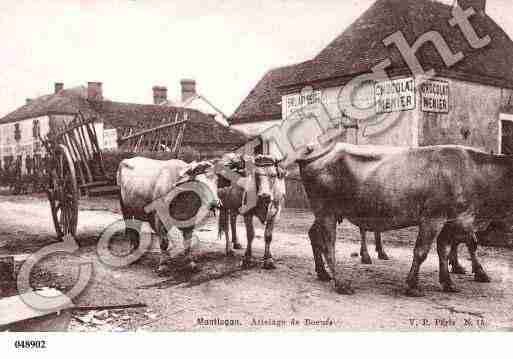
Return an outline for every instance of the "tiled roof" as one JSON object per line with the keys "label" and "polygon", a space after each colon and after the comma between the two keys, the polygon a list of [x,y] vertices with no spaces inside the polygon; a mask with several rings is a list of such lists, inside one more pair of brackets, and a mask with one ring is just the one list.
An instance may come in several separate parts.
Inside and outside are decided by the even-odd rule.
{"label": "tiled roof", "polygon": [[423,46],[416,54],[425,70],[433,68],[441,75],[458,78],[485,84],[513,88],[513,43],[506,33],[485,13],[479,12],[469,18],[479,37],[490,36],[492,41],[487,46],[480,49],[473,49],[465,38],[459,27],[450,26],[449,21],[452,17],[452,5],[431,0],[378,0],[339,36],[324,49],[310,62],[308,67],[297,72],[280,86],[286,87],[294,86],[299,87],[306,84],[313,84],[336,78],[350,78],[358,74],[371,71],[372,67],[389,58],[393,63],[386,71],[398,71],[405,70],[410,73],[396,45],[384,46],[383,39],[400,30],[411,46],[419,37],[430,31],[435,31],[440,33],[454,53],[462,51],[465,58],[450,68],[447,68],[438,52],[431,44]]}
{"label": "tiled roof", "polygon": [[[170,100],[166,100],[158,104],[164,106],[168,106],[184,108],[196,109],[206,114],[210,114],[215,115],[216,120],[222,124],[228,125],[227,121],[228,117],[223,111],[216,106],[204,96],[200,94],[195,94],[187,99],[186,101],[176,100],[177,101]],[[196,101],[206,105],[207,109],[201,107],[197,107]]]}
{"label": "tiled roof", "polygon": [[126,103],[104,100],[100,101],[87,99],[87,89],[81,86],[74,88],[62,90],[58,94],[44,95],[19,108],[0,119],[0,124],[19,121],[25,119],[54,114],[61,114],[74,115],[80,111],[86,117],[96,117],[103,120],[106,128],[124,128],[129,127],[150,128],[161,124],[167,121],[174,120],[178,111],[187,113],[188,122],[184,133],[183,143],[188,145],[201,144],[235,144],[242,145],[249,140],[242,132],[220,124],[211,116],[196,110],[149,104]]}
{"label": "tiled roof", "polygon": [[[131,127],[152,128],[174,119],[178,112],[187,112],[188,121],[184,133],[183,142],[188,145],[199,144],[244,144],[249,140],[242,132],[232,128],[224,126],[215,120],[212,115],[207,115],[197,110],[149,104],[138,104],[107,101],[93,101],[92,105],[104,121],[106,127],[116,128]],[[181,114],[179,118],[184,118]]]}
{"label": "tiled roof", "polygon": [[431,44],[423,46],[416,54],[425,70],[434,68],[439,75],[469,81],[501,87],[513,88],[513,43],[506,33],[485,13],[477,13],[469,18],[479,37],[490,36],[492,40],[490,44],[481,49],[472,49],[459,28],[450,26],[448,21],[452,16],[452,6],[435,0],[378,0],[339,36],[310,61],[269,71],[254,88],[231,117],[231,123],[255,122],[281,118],[281,95],[285,93],[296,92],[304,86],[325,87],[342,85],[358,74],[369,72],[376,65],[389,57],[393,65],[386,69],[390,76],[410,73],[395,44],[387,47],[383,43],[383,39],[400,30],[410,45],[426,32],[434,30],[440,33],[454,53],[463,51],[465,58],[448,70],[435,48]]}
{"label": "tiled roof", "polygon": [[293,75],[308,63],[301,63],[273,69],[267,72],[236,110],[230,119],[230,123],[234,124],[248,122],[254,122],[256,119],[263,120],[281,119],[281,95],[277,88],[279,86],[293,76]]}
{"label": "tiled roof", "polygon": [[91,114],[91,109],[86,99],[87,97],[87,89],[83,86],[79,86],[73,88],[61,90],[60,93],[41,96],[30,101],[30,103],[24,105],[0,119],[0,124],[18,121],[29,118],[33,118],[46,115],[55,114],[75,114],[80,110],[86,115]]}

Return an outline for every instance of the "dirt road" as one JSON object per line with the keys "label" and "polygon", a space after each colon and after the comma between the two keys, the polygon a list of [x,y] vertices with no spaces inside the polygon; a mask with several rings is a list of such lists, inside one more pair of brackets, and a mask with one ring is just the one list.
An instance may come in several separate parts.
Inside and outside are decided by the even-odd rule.
{"label": "dirt road", "polygon": [[[268,272],[260,266],[244,271],[239,266],[243,251],[239,251],[234,258],[225,258],[223,241],[218,241],[214,219],[197,232],[200,242],[196,250],[202,271],[190,278],[176,270],[161,278],[154,272],[159,245],[155,240],[152,249],[141,261],[124,268],[114,269],[103,264],[96,253],[96,240],[106,226],[121,219],[116,199],[81,200],[77,241],[82,245],[75,255],[57,255],[48,257],[34,273],[33,286],[51,286],[65,290],[71,287],[82,263],[93,263],[94,274],[87,289],[74,299],[77,305],[99,305],[142,302],[149,306],[145,309],[95,312],[90,315],[77,315],[70,330],[243,330],[373,330],[377,329],[424,330],[513,330],[513,252],[505,249],[481,248],[478,255],[494,282],[487,284],[475,283],[471,274],[453,276],[455,283],[462,292],[454,294],[441,293],[438,283],[438,260],[434,249],[421,270],[420,280],[427,295],[422,298],[406,298],[404,281],[409,269],[416,229],[385,233],[383,239],[391,261],[379,261],[372,250],[373,265],[362,265],[359,258],[351,255],[359,251],[359,234],[355,227],[345,224],[338,229],[337,256],[341,272],[352,280],[357,293],[352,296],[337,295],[330,284],[320,282],[316,279],[307,231],[312,221],[312,214],[302,211],[286,210],[277,226],[272,247],[277,269]],[[0,254],[33,252],[54,240],[49,208],[44,197],[14,197],[0,196]],[[262,227],[258,226],[257,235],[254,245],[256,259],[263,255]],[[466,250],[462,245],[460,251],[463,264],[471,271]],[[240,240],[245,244],[244,227],[239,223]],[[181,244],[172,249],[172,256],[179,253]]]}

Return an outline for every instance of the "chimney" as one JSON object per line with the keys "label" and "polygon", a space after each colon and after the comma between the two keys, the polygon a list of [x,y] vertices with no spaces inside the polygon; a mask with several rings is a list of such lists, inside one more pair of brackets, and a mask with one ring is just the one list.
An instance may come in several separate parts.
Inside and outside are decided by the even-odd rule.
{"label": "chimney", "polygon": [[153,100],[155,105],[157,105],[162,104],[162,103],[167,101],[167,87],[163,86],[153,86],[152,91],[153,89]]}
{"label": "chimney", "polygon": [[103,100],[102,86],[102,82],[88,82],[87,93],[87,98],[90,100]]}
{"label": "chimney", "polygon": [[61,82],[55,82],[54,85],[54,94],[56,94],[60,92],[64,88],[64,84]]}
{"label": "chimney", "polygon": [[27,103],[25,104],[29,104],[33,101],[32,100],[31,98],[26,98],[25,102]]}
{"label": "chimney", "polygon": [[196,95],[196,84],[195,80],[191,79],[182,79],[180,83],[181,83],[181,88],[182,102],[186,101],[190,98]]}
{"label": "chimney", "polygon": [[465,10],[471,7],[477,12],[475,13],[485,12],[486,8],[486,0],[457,0],[459,6],[464,10]]}

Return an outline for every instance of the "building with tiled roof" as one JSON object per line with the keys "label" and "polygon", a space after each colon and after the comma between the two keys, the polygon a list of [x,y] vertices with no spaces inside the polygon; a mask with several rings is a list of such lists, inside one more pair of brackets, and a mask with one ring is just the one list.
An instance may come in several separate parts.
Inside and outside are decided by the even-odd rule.
{"label": "building with tiled roof", "polygon": [[240,124],[249,123],[257,121],[265,121],[280,120],[282,112],[281,99],[281,94],[278,88],[284,84],[304,67],[308,66],[308,62],[304,63],[294,64],[273,69],[267,72],[254,88],[239,106],[231,117],[231,124]]}
{"label": "building with tiled roof", "polygon": [[43,151],[41,147],[40,138],[48,134],[54,127],[72,119],[80,112],[85,118],[96,118],[95,126],[100,146],[105,150],[117,150],[117,140],[122,134],[159,126],[176,118],[177,114],[187,112],[187,120],[182,139],[182,146],[188,146],[194,148],[203,158],[219,156],[242,146],[248,141],[248,137],[238,130],[223,125],[216,121],[213,116],[193,109],[151,104],[140,104],[111,101],[103,97],[102,84],[98,82],[90,82],[87,87],[83,86],[65,89],[62,83],[56,83],[53,94],[46,95],[33,99],[27,99],[26,104],[8,114],[0,119],[0,158],[2,166],[15,160],[21,160],[23,169],[27,157],[40,156]]}
{"label": "building with tiled roof", "polygon": [[203,94],[197,92],[196,85],[196,81],[193,79],[182,79],[180,82],[181,89],[180,94],[180,98],[171,100],[172,99],[168,99],[168,88],[165,86],[153,86],[153,94],[154,104],[155,104],[180,108],[194,109],[213,116],[219,123],[225,126],[229,126],[228,121],[228,116],[218,107]]}
{"label": "building with tiled roof", "polygon": [[[319,95],[311,97],[322,103],[325,115],[333,120],[359,124],[357,129],[348,129],[342,139],[349,142],[406,146],[420,146],[436,144],[458,144],[471,146],[494,152],[513,153],[513,116],[509,115],[513,102],[513,41],[487,13],[486,0],[455,0],[452,4],[445,0],[378,0],[318,54],[304,63],[270,71],[255,87],[231,117],[231,124],[244,127],[273,120],[276,124],[309,101],[304,101],[304,89]],[[401,36],[409,48],[420,39],[435,38],[426,34],[438,36],[438,45],[431,41],[423,42],[413,54],[424,71],[435,70],[436,78],[428,78],[418,71],[412,71],[398,47]],[[385,70],[388,77],[361,82],[357,88],[349,88],[354,98],[342,97],[342,92],[385,61],[391,61]],[[472,34],[455,20],[456,9],[466,11],[465,16],[480,43],[473,43]],[[352,107],[366,108],[373,114],[363,119],[353,115]],[[452,63],[443,60],[441,43],[448,49]]]}
{"label": "building with tiled roof", "polygon": [[416,54],[425,69],[436,69],[438,74],[451,78],[474,81],[481,84],[513,88],[513,72],[510,60],[513,56],[513,43],[509,37],[486,12],[486,0],[459,0],[462,10],[472,6],[476,13],[468,19],[480,38],[490,36],[492,40],[487,46],[479,49],[473,49],[460,29],[450,24],[450,20],[453,16],[453,7],[447,1],[429,0],[378,0],[341,34],[309,62],[309,66],[297,72],[279,85],[287,92],[305,85],[320,86],[324,87],[343,84],[356,75],[370,71],[383,60],[390,59],[392,64],[386,69],[397,75],[410,75],[411,71],[396,46],[386,46],[383,40],[397,31],[402,32],[410,45],[424,34],[434,30],[440,34],[454,53],[461,51],[465,58],[448,68],[433,45],[424,45]]}

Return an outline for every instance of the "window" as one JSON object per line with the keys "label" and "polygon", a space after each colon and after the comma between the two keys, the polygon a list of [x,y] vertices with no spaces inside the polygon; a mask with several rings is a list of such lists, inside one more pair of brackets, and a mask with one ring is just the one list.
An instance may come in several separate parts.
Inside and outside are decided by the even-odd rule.
{"label": "window", "polygon": [[20,123],[16,123],[14,126],[14,137],[16,141],[20,141],[21,137]]}
{"label": "window", "polygon": [[33,123],[33,136],[35,139],[39,139],[40,135],[40,124],[39,120],[34,120]]}
{"label": "window", "polygon": [[12,155],[10,156],[5,156],[4,159],[4,170],[8,170],[10,168],[13,161],[13,157]]}

